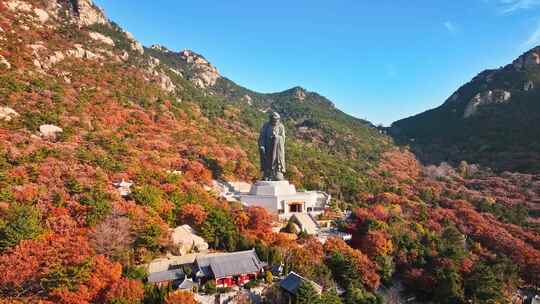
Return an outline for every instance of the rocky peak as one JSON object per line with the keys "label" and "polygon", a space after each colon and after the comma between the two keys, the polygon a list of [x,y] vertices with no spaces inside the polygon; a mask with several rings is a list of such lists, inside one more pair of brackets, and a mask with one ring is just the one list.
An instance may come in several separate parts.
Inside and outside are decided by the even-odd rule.
{"label": "rocky peak", "polygon": [[90,0],[70,0],[73,4],[74,8],[79,20],[79,24],[86,26],[94,24],[104,24],[108,22],[108,21],[103,10],[97,6]]}
{"label": "rocky peak", "polygon": [[307,93],[307,91],[303,88],[298,86],[298,87],[293,88],[293,91],[294,95],[297,99],[301,101],[305,100]]}
{"label": "rocky peak", "polygon": [[170,50],[166,47],[162,45],[158,44],[154,44],[149,47],[152,49],[157,50],[163,52],[171,52],[171,50]]}
{"label": "rocky peak", "polygon": [[207,88],[213,86],[216,82],[221,76],[216,68],[212,65],[202,56],[190,50],[186,49],[178,53],[180,60],[184,62],[187,66],[190,72],[187,78],[197,86],[201,88]]}

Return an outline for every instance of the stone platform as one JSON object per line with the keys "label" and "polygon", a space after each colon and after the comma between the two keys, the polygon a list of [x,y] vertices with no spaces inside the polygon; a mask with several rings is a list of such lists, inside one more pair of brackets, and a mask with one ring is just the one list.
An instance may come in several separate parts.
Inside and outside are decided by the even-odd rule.
{"label": "stone platform", "polygon": [[270,212],[276,214],[283,219],[287,219],[295,213],[306,213],[317,214],[322,212],[329,198],[327,194],[315,191],[297,191],[295,186],[286,181],[259,181],[252,185],[250,191],[239,195],[241,202],[245,205],[262,207],[266,209]]}

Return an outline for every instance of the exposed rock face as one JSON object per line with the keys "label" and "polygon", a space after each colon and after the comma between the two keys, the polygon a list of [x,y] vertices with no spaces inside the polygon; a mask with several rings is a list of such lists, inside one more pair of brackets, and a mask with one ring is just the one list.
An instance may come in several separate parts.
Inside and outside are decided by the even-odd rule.
{"label": "exposed rock face", "polygon": [[114,46],[115,44],[113,40],[109,37],[97,32],[89,32],[89,36],[93,39],[95,40],[111,46]]}
{"label": "exposed rock face", "polygon": [[39,131],[41,136],[46,139],[52,140],[56,140],[58,135],[59,134],[63,132],[63,129],[59,127],[54,125],[46,124],[47,125],[42,125],[39,127]]}
{"label": "exposed rock face", "polygon": [[168,48],[159,44],[152,44],[150,48],[160,51],[165,52],[171,52]]}
{"label": "exposed rock face", "polygon": [[297,99],[301,101],[305,100],[306,96],[306,91],[302,88],[298,87],[296,88],[295,89],[294,94]]}
{"label": "exposed rock face", "polygon": [[0,107],[0,120],[7,121],[11,121],[11,120],[19,115],[16,111],[9,107]]}
{"label": "exposed rock face", "polygon": [[125,31],[126,37],[131,41],[131,45],[130,45],[132,49],[142,55],[144,53],[144,49],[143,47],[135,38],[130,32]]}
{"label": "exposed rock face", "polygon": [[180,53],[180,58],[187,63],[192,73],[190,80],[197,86],[201,88],[205,88],[213,86],[216,82],[221,76],[216,68],[200,55],[196,54],[189,50],[185,50]]}
{"label": "exposed rock face", "polygon": [[126,197],[130,195],[132,192],[131,187],[133,184],[132,182],[126,181],[125,182],[122,178],[121,182],[113,183],[113,184],[117,189],[119,193],[122,197]]}
{"label": "exposed rock face", "polygon": [[127,51],[123,51],[121,55],[120,54],[120,59],[123,61],[127,61],[129,58],[129,53],[128,55]]}
{"label": "exposed rock face", "polygon": [[[83,59],[95,60],[104,59],[103,55],[94,53],[84,48],[79,44],[75,44],[73,49],[65,51],[56,51],[52,53],[48,52],[48,49],[40,42],[27,46],[33,51],[34,58],[34,65],[38,68],[42,70],[48,70],[54,65],[62,61],[68,57],[72,57],[76,58]],[[114,55],[111,53],[107,53],[107,51],[98,49],[100,51],[111,56]]]}
{"label": "exposed rock face", "polygon": [[529,68],[534,67],[540,65],[540,48],[536,48],[524,54],[514,61],[512,64],[516,69]]}
{"label": "exposed rock face", "polygon": [[529,91],[533,89],[534,89],[534,85],[533,81],[530,80],[528,81],[524,84],[524,91]]}
{"label": "exposed rock face", "polygon": [[252,98],[247,94],[243,96],[242,99],[242,100],[246,102],[250,105],[252,105]]}
{"label": "exposed rock face", "polygon": [[173,92],[176,88],[176,87],[172,81],[167,75],[163,73],[159,67],[160,65],[160,60],[156,58],[151,57],[148,62],[149,72],[156,81],[160,87],[164,90],[168,92]]}
{"label": "exposed rock face", "polygon": [[16,0],[12,0],[5,3],[5,4],[8,9],[12,11],[17,11],[28,12],[32,11],[32,6],[28,3],[21,1]]}
{"label": "exposed rock face", "polygon": [[176,87],[170,78],[166,75],[162,73],[158,73],[157,75],[158,79],[158,83],[162,89],[168,92],[173,92],[176,88]]}
{"label": "exposed rock face", "polygon": [[52,66],[65,59],[66,56],[65,56],[63,52],[59,51],[57,51],[49,55],[46,55],[42,56],[38,53],[41,51],[45,51],[46,49],[43,45],[39,44],[35,44],[30,46],[34,51],[34,55],[37,57],[34,60],[34,65],[38,68],[44,70],[46,70],[52,67]]}
{"label": "exposed rock face", "polygon": [[87,26],[95,24],[104,24],[108,22],[107,18],[105,16],[104,12],[98,7],[90,0],[70,0],[74,8],[76,14],[78,18],[78,23],[83,26]]}
{"label": "exposed rock face", "polygon": [[171,234],[171,240],[172,244],[176,247],[177,254],[184,255],[188,253],[192,250],[196,250],[198,252],[203,252],[207,251],[209,247],[205,240],[196,234],[194,230],[188,225],[183,225],[172,229]]}
{"label": "exposed rock face", "polygon": [[11,64],[1,55],[0,56],[0,68],[2,65],[6,68],[9,69],[11,68]]}
{"label": "exposed rock face", "polygon": [[70,56],[77,58],[88,59],[102,59],[103,57],[90,51],[85,49],[79,44],[75,44],[75,48],[67,51],[67,55]]}
{"label": "exposed rock face", "polygon": [[5,3],[6,7],[11,11],[15,12],[30,13],[30,15],[34,14],[36,16],[30,16],[36,21],[43,23],[47,22],[50,18],[49,14],[44,10],[39,8],[35,8],[30,4],[29,3],[17,0],[12,0]]}
{"label": "exposed rock face", "polygon": [[498,104],[507,102],[511,97],[511,93],[507,91],[501,90],[490,90],[485,92],[479,93],[473,97],[466,107],[464,113],[463,117],[467,118],[477,113],[478,107],[491,104]]}
{"label": "exposed rock face", "polygon": [[38,18],[38,20],[42,23],[44,23],[48,21],[50,17],[48,13],[44,10],[38,8],[34,8],[34,12]]}

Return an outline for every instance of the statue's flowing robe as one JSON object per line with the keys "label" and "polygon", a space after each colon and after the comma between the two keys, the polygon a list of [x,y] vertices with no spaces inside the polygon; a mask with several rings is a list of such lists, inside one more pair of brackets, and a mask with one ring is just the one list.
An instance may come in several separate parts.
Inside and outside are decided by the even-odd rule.
{"label": "statue's flowing robe", "polygon": [[283,124],[279,123],[274,126],[269,122],[265,123],[260,133],[259,142],[261,163],[261,167],[265,179],[275,179],[278,172],[279,173],[285,174],[285,129]]}

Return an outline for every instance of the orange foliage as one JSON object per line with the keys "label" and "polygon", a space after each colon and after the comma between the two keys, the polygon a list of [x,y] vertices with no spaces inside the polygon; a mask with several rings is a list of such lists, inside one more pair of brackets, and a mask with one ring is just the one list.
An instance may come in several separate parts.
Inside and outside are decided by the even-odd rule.
{"label": "orange foliage", "polygon": [[80,235],[49,235],[43,239],[33,240],[25,240],[21,242],[15,247],[0,256],[0,284],[1,288],[8,288],[19,289],[23,287],[27,290],[40,289],[39,281],[53,266],[64,266],[81,264],[90,255],[92,251],[86,238]]}
{"label": "orange foliage", "polygon": [[197,226],[201,225],[206,219],[208,215],[206,211],[201,205],[195,204],[186,204],[182,206],[180,211],[178,215],[179,220],[190,225]]}
{"label": "orange foliage", "polygon": [[368,258],[365,254],[358,250],[352,248],[348,245],[342,240],[337,238],[329,238],[324,245],[324,250],[327,252],[338,252],[350,257],[354,259],[356,263],[357,270],[360,274],[362,279],[362,283],[369,289],[374,290],[379,287],[380,282],[380,278],[377,272],[378,267],[375,263]]}
{"label": "orange foliage", "polygon": [[115,300],[122,300],[128,303],[138,303],[143,299],[144,293],[143,284],[139,281],[122,278],[113,285],[107,293],[105,297],[108,302]]}
{"label": "orange foliage", "polygon": [[198,302],[196,301],[194,296],[192,292],[186,291],[177,291],[172,293],[171,293],[167,296],[165,300],[165,304],[197,304]]}
{"label": "orange foliage", "polygon": [[371,258],[373,259],[378,256],[387,256],[391,254],[393,250],[393,245],[392,241],[385,232],[381,231],[370,231],[364,235],[358,243],[360,246],[359,248],[364,252]]}

